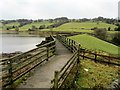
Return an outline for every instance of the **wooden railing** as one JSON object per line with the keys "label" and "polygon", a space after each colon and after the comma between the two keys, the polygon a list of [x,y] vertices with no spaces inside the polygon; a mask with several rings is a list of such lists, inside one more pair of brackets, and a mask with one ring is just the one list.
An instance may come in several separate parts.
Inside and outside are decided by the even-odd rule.
{"label": "wooden railing", "polygon": [[76,72],[77,74],[80,63],[80,55],[79,57],[80,53],[80,44],[75,42],[75,41],[69,39],[61,36],[59,35],[57,35],[56,38],[72,52],[73,52],[73,55],[72,56],[63,67],[60,71],[55,71],[54,79],[52,81],[52,86],[50,86],[54,89],[58,89],[61,88],[64,83],[66,79],[70,73],[72,69],[72,68],[76,66],[77,67]]}
{"label": "wooden railing", "polygon": [[80,56],[84,58],[83,59],[87,58],[88,59],[94,60],[96,62],[107,63],[105,64],[111,65],[115,65],[120,66],[120,57],[116,57],[105,55],[100,54],[91,52],[92,51],[82,50],[81,51],[81,52]]}
{"label": "wooden railing", "polygon": [[[95,52],[92,52],[93,50],[90,51],[90,50],[84,48],[84,50],[81,46],[80,51],[80,56],[84,58],[83,59],[85,58],[93,60],[96,62],[100,62],[114,65],[120,66],[120,57],[115,57],[107,55],[100,54],[98,54],[102,52],[98,50],[100,52],[93,51]],[[72,52],[75,52],[76,50],[76,45],[79,44],[75,41],[71,39],[67,38],[66,37],[61,35],[57,35],[58,39]]]}
{"label": "wooden railing", "polygon": [[49,61],[47,60],[54,55],[55,55],[55,46],[56,48],[55,43],[56,41],[54,40],[52,41],[50,41],[50,42],[40,46],[36,48],[31,50],[18,55],[8,59],[2,60],[0,60],[0,66],[1,66],[0,68],[2,68],[2,72],[0,74],[0,84],[3,86],[0,88],[12,88],[15,82],[21,78],[23,76],[29,72],[37,66],[41,64],[45,61]]}
{"label": "wooden railing", "polygon": [[67,48],[72,52],[76,52],[78,49],[79,46],[80,48],[80,44],[77,42],[71,39],[67,38],[66,37],[61,35],[58,35],[56,36],[59,41]]}
{"label": "wooden railing", "polygon": [[55,37],[66,47],[72,52],[74,53],[73,55],[63,67],[60,71],[55,71],[54,79],[52,81],[53,85],[52,83],[52,87],[53,89],[57,89],[61,88],[61,87],[64,83],[67,77],[70,73],[73,67],[76,66],[77,66],[76,72],[77,74],[78,70],[80,63],[80,57],[84,58],[83,59],[85,58],[93,60],[96,62],[100,62],[114,65],[120,66],[120,58],[116,57],[109,56],[105,55],[98,54],[96,53],[92,53],[92,52],[81,48],[80,44],[73,40],[65,37],[66,36],[58,35]]}

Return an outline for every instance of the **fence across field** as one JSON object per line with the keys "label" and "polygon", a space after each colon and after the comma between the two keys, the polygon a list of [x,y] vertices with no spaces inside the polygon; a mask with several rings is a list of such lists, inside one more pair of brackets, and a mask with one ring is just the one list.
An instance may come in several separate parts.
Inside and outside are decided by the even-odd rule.
{"label": "fence across field", "polygon": [[95,61],[96,62],[105,63],[109,65],[115,65],[120,66],[120,58],[118,57],[116,57],[105,55],[94,53],[93,53],[90,51],[81,50],[81,52],[80,56],[84,59],[87,58],[85,59],[90,59]]}
{"label": "fence across field", "polygon": [[13,84],[23,76],[33,69],[37,66],[41,64],[45,61],[46,61],[51,57],[54,55],[55,55],[55,46],[56,48],[55,43],[56,41],[54,40],[52,41],[51,41],[36,48],[31,50],[18,55],[8,59],[2,60],[0,60],[0,64],[2,67],[2,73],[0,73],[1,79],[0,77],[0,82],[2,86],[1,88],[5,88],[7,87],[11,88]]}
{"label": "fence across field", "polygon": [[[85,58],[93,60],[96,62],[96,61],[110,64],[120,66],[120,57],[116,57],[105,55],[99,54],[100,51],[97,53],[98,52],[94,53],[93,52],[86,49],[83,49],[81,46],[80,51],[80,56],[84,58],[83,59]],[[60,42],[62,42],[64,46],[66,46],[71,52],[75,52],[77,49],[77,45],[79,44],[75,41],[71,39],[67,38],[66,37],[61,35],[57,35],[57,39],[58,38]]]}

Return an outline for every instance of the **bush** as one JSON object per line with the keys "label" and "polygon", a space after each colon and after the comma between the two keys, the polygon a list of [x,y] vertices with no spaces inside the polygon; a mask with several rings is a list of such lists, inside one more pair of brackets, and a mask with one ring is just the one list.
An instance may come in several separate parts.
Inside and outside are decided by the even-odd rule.
{"label": "bush", "polygon": [[120,31],[119,33],[115,33],[113,38],[112,41],[113,42],[118,45],[120,45]]}
{"label": "bush", "polygon": [[94,34],[99,37],[99,38],[104,39],[106,38],[107,30],[105,29],[96,29],[95,31],[94,29]]}
{"label": "bush", "polygon": [[45,25],[42,25],[38,28],[41,29],[45,29]]}
{"label": "bush", "polygon": [[95,30],[99,28],[95,27],[93,28],[91,28],[91,30]]}
{"label": "bush", "polygon": [[116,31],[120,31],[120,24],[117,29],[116,27],[115,30]]}

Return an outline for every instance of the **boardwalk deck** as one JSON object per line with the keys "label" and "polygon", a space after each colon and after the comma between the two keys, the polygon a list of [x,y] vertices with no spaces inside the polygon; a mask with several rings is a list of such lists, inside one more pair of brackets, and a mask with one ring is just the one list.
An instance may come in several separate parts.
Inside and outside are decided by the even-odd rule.
{"label": "boardwalk deck", "polygon": [[50,88],[51,82],[51,81],[54,77],[54,71],[56,70],[60,70],[70,58],[72,55],[72,53],[66,48],[57,40],[56,43],[56,56],[53,57],[47,62],[41,66],[37,66],[39,67],[35,68],[35,71],[33,71],[33,75],[28,78],[25,82],[20,84],[18,87],[19,88]]}

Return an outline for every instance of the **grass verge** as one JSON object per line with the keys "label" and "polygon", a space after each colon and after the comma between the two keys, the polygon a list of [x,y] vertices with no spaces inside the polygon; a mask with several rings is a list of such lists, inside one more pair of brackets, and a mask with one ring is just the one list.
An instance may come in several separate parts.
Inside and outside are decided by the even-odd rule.
{"label": "grass verge", "polygon": [[93,62],[95,61],[87,60],[81,60],[81,68],[79,68],[79,73],[78,78],[76,82],[76,87],[79,88],[107,88],[112,82],[118,78],[118,69],[117,65],[116,67],[109,67],[107,64],[106,66],[98,63]]}

